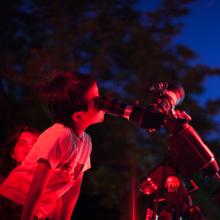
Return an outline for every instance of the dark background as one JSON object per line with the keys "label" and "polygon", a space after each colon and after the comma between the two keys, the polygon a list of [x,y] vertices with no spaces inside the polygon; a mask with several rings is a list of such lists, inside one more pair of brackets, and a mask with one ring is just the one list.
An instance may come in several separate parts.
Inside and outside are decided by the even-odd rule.
{"label": "dark background", "polygon": [[[63,1],[22,0],[16,0],[12,2],[2,2],[0,10],[0,39],[1,45],[0,56],[1,60],[0,65],[0,137],[3,142],[6,133],[15,125],[19,123],[27,123],[42,130],[50,126],[51,122],[44,108],[38,99],[38,86],[41,81],[48,77],[53,70],[67,70],[78,71],[94,75],[98,79],[101,93],[118,97],[128,103],[133,103],[138,99],[142,105],[148,105],[151,98],[148,89],[151,83],[161,81],[176,81],[181,83],[185,89],[186,95],[184,102],[179,108],[187,111],[193,119],[191,124],[199,133],[205,142],[220,161],[220,141],[218,137],[219,127],[216,118],[219,112],[220,100],[206,98],[202,105],[197,97],[201,96],[205,90],[204,80],[208,77],[220,76],[220,69],[208,66],[207,64],[195,62],[198,56],[192,49],[176,41],[176,37],[181,34],[184,26],[183,18],[189,16],[191,0],[182,0],[176,1],[168,0],[158,1],[157,7],[140,7],[140,2],[134,0],[80,1],[67,0]],[[92,127],[87,131],[93,138],[92,168],[85,176],[79,201],[73,219],[106,219],[135,220],[132,216],[132,191],[135,198],[137,219],[143,219],[147,205],[151,202],[151,197],[147,198],[138,191],[138,181],[165,158],[167,150],[167,133],[163,129],[153,134],[148,134],[145,129],[141,129],[135,124],[122,119],[107,116],[105,122]],[[211,220],[220,218],[217,205],[211,199],[211,194],[219,184],[211,177],[203,179],[199,176],[195,179],[201,189],[193,194],[193,202],[199,205],[207,219]]]}

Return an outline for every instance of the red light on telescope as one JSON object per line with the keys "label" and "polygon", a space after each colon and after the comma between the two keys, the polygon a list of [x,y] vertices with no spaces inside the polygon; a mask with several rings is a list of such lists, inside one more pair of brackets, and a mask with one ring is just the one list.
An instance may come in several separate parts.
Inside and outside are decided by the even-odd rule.
{"label": "red light on telescope", "polygon": [[181,183],[180,179],[176,176],[170,176],[166,178],[165,187],[166,189],[167,187],[167,191],[170,192],[177,192],[179,188]]}
{"label": "red light on telescope", "polygon": [[149,195],[154,192],[158,189],[158,187],[153,180],[149,177],[148,177],[146,181],[141,184],[141,191],[145,194]]}

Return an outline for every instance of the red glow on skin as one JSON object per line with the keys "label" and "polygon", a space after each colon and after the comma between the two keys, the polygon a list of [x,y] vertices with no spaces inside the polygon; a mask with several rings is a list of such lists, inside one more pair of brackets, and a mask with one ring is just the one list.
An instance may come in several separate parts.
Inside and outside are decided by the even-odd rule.
{"label": "red glow on skin", "polygon": [[37,140],[39,135],[28,131],[23,131],[25,132],[22,132],[15,146],[14,145],[14,150],[11,156],[14,158],[17,163],[21,163],[25,158],[32,148],[34,144],[35,144]]}

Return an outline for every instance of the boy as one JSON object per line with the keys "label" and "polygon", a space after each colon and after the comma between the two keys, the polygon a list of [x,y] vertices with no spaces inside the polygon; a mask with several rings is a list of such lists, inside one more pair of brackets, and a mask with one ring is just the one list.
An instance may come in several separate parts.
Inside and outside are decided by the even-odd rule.
{"label": "boy", "polygon": [[48,108],[55,123],[41,134],[37,142],[22,164],[22,165],[13,170],[7,179],[5,180],[0,188],[0,194],[18,204],[23,205],[22,216],[22,220],[39,219],[59,219],[61,220],[70,219],[79,194],[82,179],[84,171],[90,168],[91,141],[89,135],[84,132],[91,125],[97,123],[102,122],[104,118],[104,112],[95,108],[94,102],[94,98],[98,97],[99,93],[96,81],[88,75],[69,73],[62,73],[55,75],[45,88],[44,95],[48,103]]}

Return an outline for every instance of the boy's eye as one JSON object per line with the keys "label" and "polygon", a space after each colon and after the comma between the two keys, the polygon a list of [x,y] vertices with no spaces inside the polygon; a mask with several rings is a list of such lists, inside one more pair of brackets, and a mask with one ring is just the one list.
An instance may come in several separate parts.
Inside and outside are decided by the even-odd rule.
{"label": "boy's eye", "polygon": [[93,99],[88,100],[87,104],[88,102],[88,104],[93,102],[99,97],[97,96],[95,97],[91,98]]}

